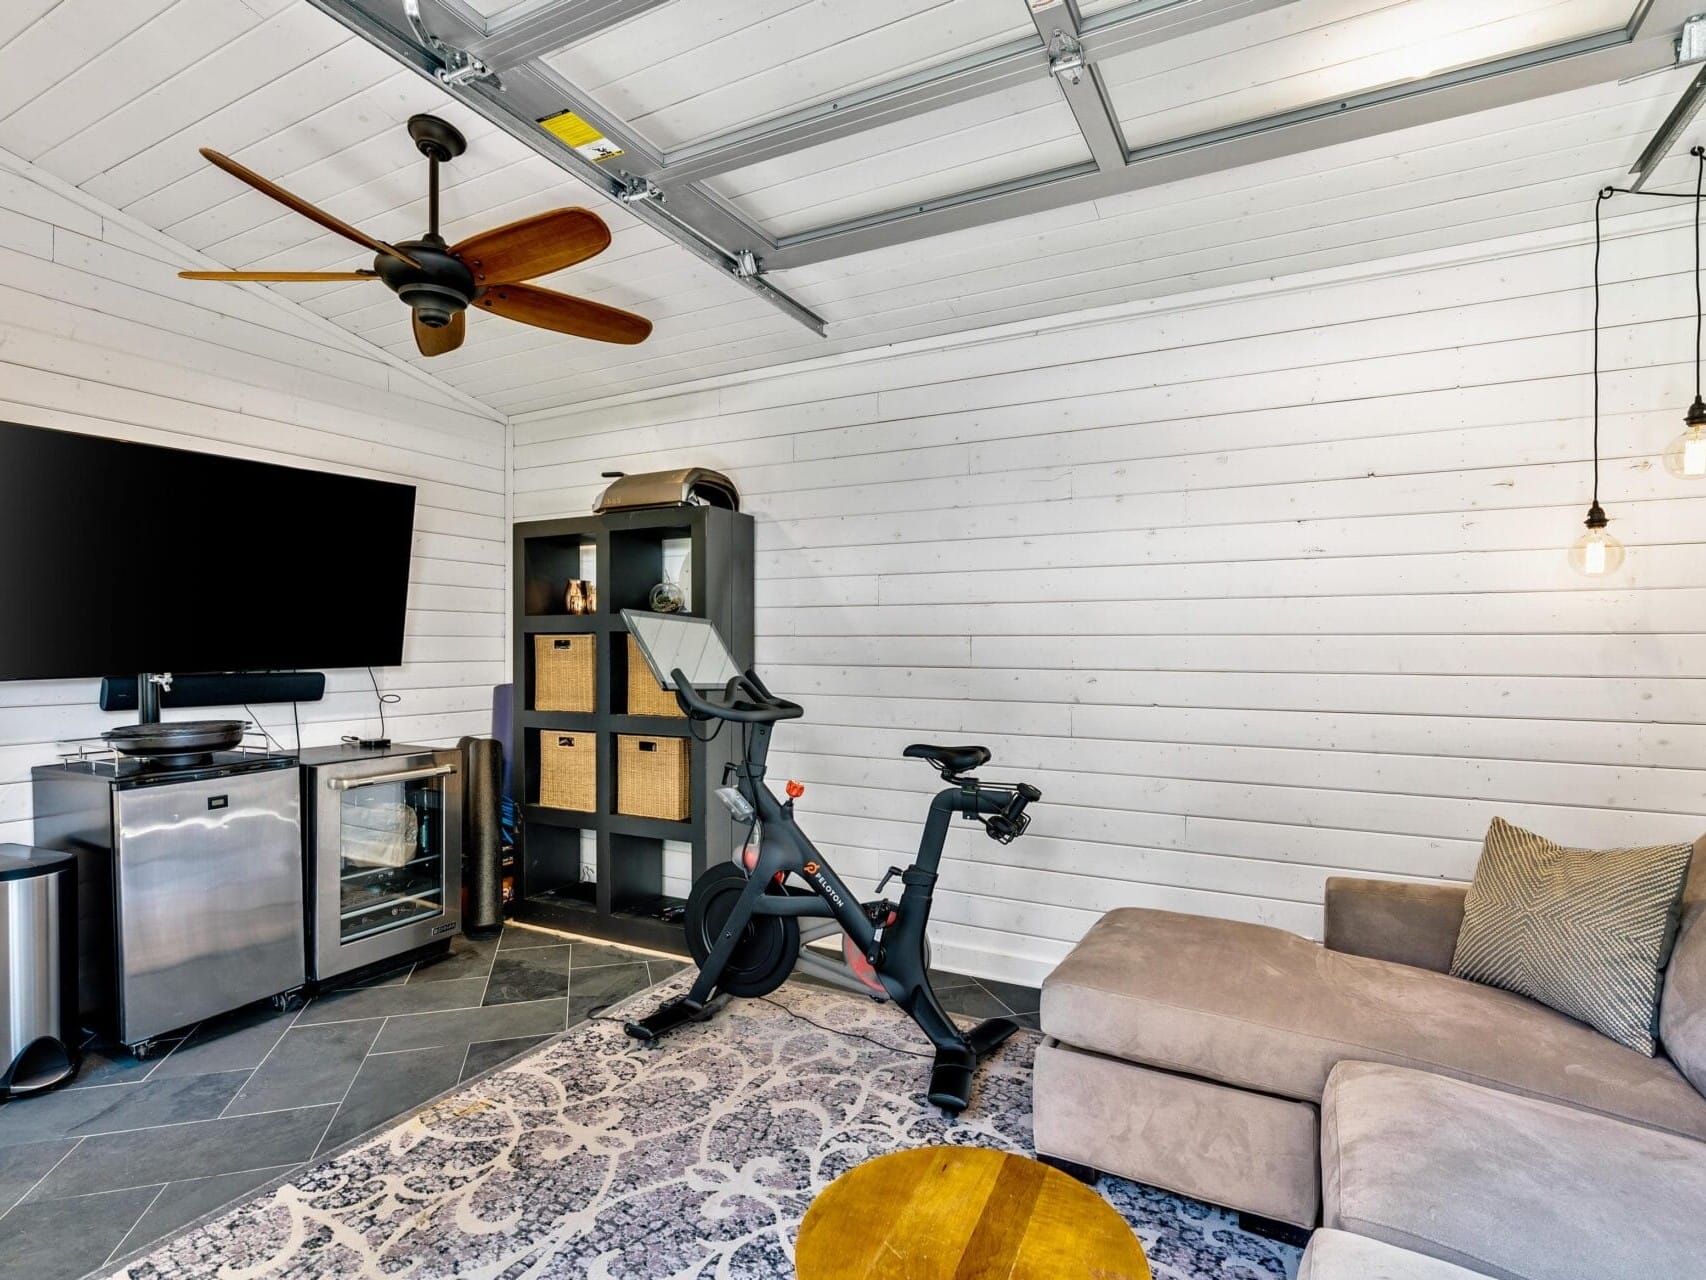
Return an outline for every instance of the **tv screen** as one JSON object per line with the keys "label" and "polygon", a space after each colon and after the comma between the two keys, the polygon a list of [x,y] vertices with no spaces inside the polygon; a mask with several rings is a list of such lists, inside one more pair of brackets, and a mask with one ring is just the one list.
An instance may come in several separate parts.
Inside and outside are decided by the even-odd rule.
{"label": "tv screen", "polygon": [[401,662],[416,491],[411,486],[0,422],[0,679],[70,678],[145,672],[183,673],[393,665]]}

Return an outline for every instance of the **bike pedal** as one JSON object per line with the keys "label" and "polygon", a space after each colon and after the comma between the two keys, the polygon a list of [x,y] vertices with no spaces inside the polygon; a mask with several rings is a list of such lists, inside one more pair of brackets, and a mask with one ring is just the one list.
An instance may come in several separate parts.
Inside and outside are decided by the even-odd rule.
{"label": "bike pedal", "polygon": [[896,914],[894,904],[885,899],[862,904],[863,912],[874,927],[883,928],[893,923]]}

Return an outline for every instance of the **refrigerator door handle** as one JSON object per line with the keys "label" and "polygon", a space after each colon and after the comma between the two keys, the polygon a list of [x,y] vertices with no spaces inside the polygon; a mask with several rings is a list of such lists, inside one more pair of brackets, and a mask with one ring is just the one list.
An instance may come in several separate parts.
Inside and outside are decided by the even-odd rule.
{"label": "refrigerator door handle", "polygon": [[456,766],[447,764],[437,766],[371,775],[355,778],[334,777],[328,778],[326,784],[330,790],[345,791],[376,785],[445,776],[457,772]]}

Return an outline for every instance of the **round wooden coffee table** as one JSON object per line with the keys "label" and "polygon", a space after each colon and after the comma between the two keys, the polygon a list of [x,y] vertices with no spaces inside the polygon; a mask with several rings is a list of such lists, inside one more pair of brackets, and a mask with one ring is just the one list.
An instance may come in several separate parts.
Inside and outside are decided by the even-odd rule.
{"label": "round wooden coffee table", "polygon": [[1151,1275],[1143,1250],[1131,1229],[1108,1203],[1086,1186],[1031,1159],[982,1148],[937,1146],[902,1151],[873,1159],[840,1176],[815,1199],[802,1223],[795,1250],[798,1280],[1149,1280]]}

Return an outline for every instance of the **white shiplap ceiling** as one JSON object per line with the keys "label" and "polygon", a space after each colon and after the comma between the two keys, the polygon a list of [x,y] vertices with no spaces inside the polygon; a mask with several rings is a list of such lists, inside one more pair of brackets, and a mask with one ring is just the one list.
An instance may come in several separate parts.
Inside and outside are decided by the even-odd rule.
{"label": "white shiplap ceiling", "polygon": [[[828,338],[815,335],[301,0],[9,0],[0,8],[0,147],[183,243],[200,264],[249,269],[345,269],[366,264],[365,255],[204,164],[196,148],[213,146],[383,239],[404,239],[424,229],[425,165],[402,128],[410,113],[432,109],[464,129],[471,148],[444,173],[445,235],[450,239],[563,204],[589,206],[610,222],[614,242],[602,256],[544,283],[652,317],[655,335],[634,349],[582,342],[476,314],[464,349],[424,363],[435,376],[509,414],[829,353],[1583,222],[1596,187],[1626,170],[1688,81],[1687,70],[1594,87],[778,273],[774,282],[829,321]],[[665,145],[706,137],[910,65],[986,47],[1026,28],[1025,0],[842,4],[835,0],[678,0],[551,57],[560,72]],[[1380,75],[1417,74],[1416,56],[1435,69],[1614,25],[1626,17],[1622,0],[1300,0],[1172,43],[1152,59],[1105,67],[1110,98],[1135,142],[1304,102]],[[722,198],[768,230],[786,232],[1082,160],[1086,149],[1052,79],[960,103],[706,180]],[[277,286],[279,291],[374,343],[417,362],[405,307],[379,284]],[[217,307],[225,285],[181,283],[162,271],[159,292]],[[1657,186],[1689,179],[1685,143],[1655,177]],[[1417,53],[1417,13],[1437,39]]]}

